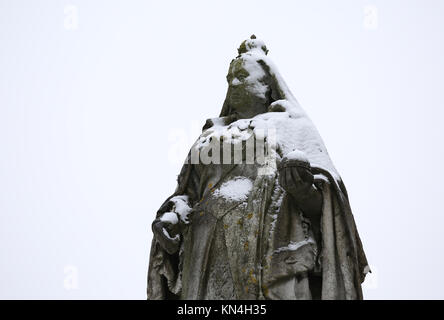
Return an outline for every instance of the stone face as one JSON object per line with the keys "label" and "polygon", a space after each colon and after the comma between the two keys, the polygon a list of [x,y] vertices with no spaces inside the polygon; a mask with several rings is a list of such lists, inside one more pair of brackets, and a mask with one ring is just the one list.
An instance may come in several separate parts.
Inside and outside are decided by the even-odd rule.
{"label": "stone face", "polygon": [[314,126],[291,93],[277,70],[267,56],[268,50],[263,42],[253,37],[243,42],[238,50],[239,55],[231,62],[227,77],[228,85],[227,94],[219,117],[207,120],[201,135],[192,147],[178,178],[178,186],[174,194],[164,202],[158,211],[153,226],[154,237],[152,242],[148,275],[148,299],[362,299],[361,285],[368,267],[351,211],[345,186],[330,159],[322,140]]}

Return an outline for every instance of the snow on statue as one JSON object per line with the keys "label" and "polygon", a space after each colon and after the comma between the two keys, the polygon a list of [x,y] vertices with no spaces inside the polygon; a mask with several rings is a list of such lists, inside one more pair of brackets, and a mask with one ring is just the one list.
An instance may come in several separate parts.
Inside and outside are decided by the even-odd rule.
{"label": "snow on statue", "polygon": [[361,283],[369,270],[350,207],[345,187],[330,159],[322,140],[313,124],[291,93],[275,67],[267,56],[268,51],[264,43],[253,36],[241,44],[237,56],[231,63],[227,77],[228,91],[219,117],[207,120],[201,135],[191,149],[179,176],[177,190],[161,206],[152,225],[154,236],[151,248],[148,276],[148,299],[362,299]]}

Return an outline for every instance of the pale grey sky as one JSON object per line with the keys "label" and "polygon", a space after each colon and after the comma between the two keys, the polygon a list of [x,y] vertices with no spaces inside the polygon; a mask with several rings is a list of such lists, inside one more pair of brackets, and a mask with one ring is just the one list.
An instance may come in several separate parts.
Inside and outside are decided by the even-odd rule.
{"label": "pale grey sky", "polygon": [[219,114],[226,91],[226,73],[241,41],[254,33],[268,45],[270,58],[274,61],[293,93],[315,123],[348,189],[359,232],[374,273],[365,287],[365,297],[369,299],[407,299],[444,298],[440,273],[444,266],[441,198],[444,175],[443,129],[444,27],[444,1],[394,1],[312,1],[46,1],[0,0],[0,298],[103,298],[144,299],[150,239],[150,224],[159,206],[173,192],[182,161],[206,119]]}

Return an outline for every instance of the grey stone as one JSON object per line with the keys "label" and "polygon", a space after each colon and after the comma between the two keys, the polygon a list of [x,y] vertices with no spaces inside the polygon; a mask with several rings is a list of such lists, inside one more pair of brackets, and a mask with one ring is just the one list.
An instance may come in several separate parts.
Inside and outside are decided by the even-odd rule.
{"label": "grey stone", "polygon": [[[229,86],[220,116],[209,120],[204,125],[202,134],[192,148],[179,175],[177,190],[161,206],[152,225],[154,236],[152,241],[148,274],[147,299],[362,299],[361,283],[369,269],[351,211],[345,186],[330,159],[323,143],[314,126],[300,106],[267,56],[268,50],[262,41],[253,36],[241,44],[236,58],[231,62],[227,79]],[[230,149],[241,147],[241,161],[230,153],[228,157],[208,164],[192,161],[192,150],[202,150],[211,141],[225,142]],[[253,162],[248,163],[248,139],[257,142]],[[268,131],[263,141],[260,133],[263,128],[276,130],[276,142],[272,143],[272,135]],[[267,150],[265,158],[260,160],[257,151],[263,147]],[[212,157],[219,150],[217,146],[212,151]],[[223,142],[220,146],[221,155],[223,150]]]}

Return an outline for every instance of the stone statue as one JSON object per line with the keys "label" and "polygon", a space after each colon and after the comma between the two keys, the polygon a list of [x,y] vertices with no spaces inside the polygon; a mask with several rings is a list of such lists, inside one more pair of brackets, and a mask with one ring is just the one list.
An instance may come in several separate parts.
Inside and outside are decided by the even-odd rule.
{"label": "stone statue", "polygon": [[191,149],[180,173],[176,191],[161,206],[152,225],[153,234],[148,275],[148,299],[362,299],[361,283],[369,269],[349,204],[346,188],[331,161],[323,142],[316,129],[289,90],[275,67],[267,56],[268,51],[264,43],[253,36],[239,46],[237,57],[231,61],[227,77],[228,91],[219,117],[207,120],[201,135]]}

